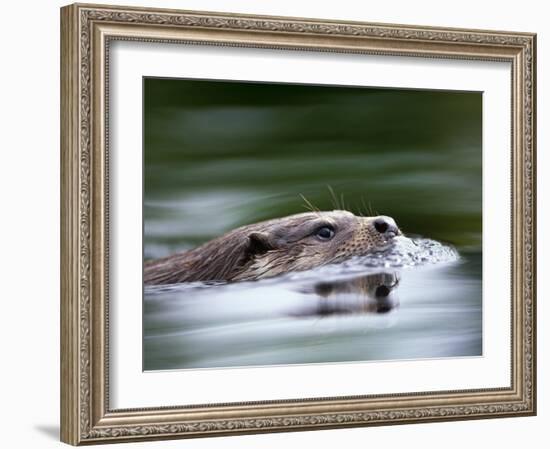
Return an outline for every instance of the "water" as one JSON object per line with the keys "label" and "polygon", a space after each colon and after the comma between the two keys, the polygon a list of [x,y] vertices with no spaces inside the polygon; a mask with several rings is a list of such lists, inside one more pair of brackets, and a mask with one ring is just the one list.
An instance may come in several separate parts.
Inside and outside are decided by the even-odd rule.
{"label": "water", "polygon": [[144,124],[144,258],[151,259],[192,248],[239,226],[306,211],[303,195],[322,211],[341,206],[359,215],[389,215],[411,240],[402,240],[391,252],[348,261],[341,265],[261,281],[226,284],[184,284],[144,289],[143,365],[145,370],[228,367],[448,357],[466,357],[482,355],[482,257],[481,122],[482,102],[481,93],[287,85],[156,79],[144,80],[145,107]]}
{"label": "water", "polygon": [[340,362],[481,355],[481,281],[469,278],[467,271],[480,264],[479,253],[462,258],[451,248],[426,239],[411,240],[402,238],[393,248],[385,252],[355,258],[344,263],[253,282],[228,283],[192,283],[146,288],[144,322],[145,370]]}

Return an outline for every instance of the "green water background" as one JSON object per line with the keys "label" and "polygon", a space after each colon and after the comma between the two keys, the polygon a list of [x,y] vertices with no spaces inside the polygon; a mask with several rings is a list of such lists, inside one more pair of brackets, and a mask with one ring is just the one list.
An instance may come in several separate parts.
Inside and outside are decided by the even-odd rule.
{"label": "green water background", "polygon": [[321,210],[334,209],[334,201],[327,187],[331,187],[347,208],[357,213],[393,216],[404,231],[429,237],[471,250],[481,250],[482,206],[482,94],[478,92],[459,92],[209,81],[145,78],[144,83],[144,206],[145,256],[149,257],[182,248],[192,247],[237,226],[307,210],[300,193]]}

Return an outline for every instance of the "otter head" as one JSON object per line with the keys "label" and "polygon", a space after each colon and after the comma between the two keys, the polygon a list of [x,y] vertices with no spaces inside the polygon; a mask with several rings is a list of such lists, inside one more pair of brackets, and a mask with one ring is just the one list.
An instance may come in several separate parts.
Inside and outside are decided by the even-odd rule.
{"label": "otter head", "polygon": [[249,280],[269,277],[292,271],[300,271],[331,263],[339,262],[348,258],[386,249],[392,244],[394,238],[401,233],[394,220],[388,216],[366,217],[359,217],[348,211],[336,210],[328,212],[309,212],[281,218],[241,228],[235,232],[244,233],[245,241],[243,247],[244,251],[237,268],[230,280]]}
{"label": "otter head", "polygon": [[401,232],[392,218],[384,216],[370,217],[359,217],[347,211],[337,210],[329,212],[309,212],[280,218],[241,227],[206,243],[194,249],[146,263],[144,269],[144,280],[147,285],[199,281],[224,281],[255,280],[294,271],[306,270],[326,264],[339,262],[348,258],[386,249]]}

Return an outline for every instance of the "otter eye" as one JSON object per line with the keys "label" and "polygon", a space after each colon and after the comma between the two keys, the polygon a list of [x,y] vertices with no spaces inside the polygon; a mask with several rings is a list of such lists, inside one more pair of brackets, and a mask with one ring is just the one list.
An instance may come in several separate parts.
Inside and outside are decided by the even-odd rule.
{"label": "otter eye", "polygon": [[328,226],[323,226],[317,230],[315,235],[321,240],[327,240],[331,239],[334,235],[335,233],[334,229]]}

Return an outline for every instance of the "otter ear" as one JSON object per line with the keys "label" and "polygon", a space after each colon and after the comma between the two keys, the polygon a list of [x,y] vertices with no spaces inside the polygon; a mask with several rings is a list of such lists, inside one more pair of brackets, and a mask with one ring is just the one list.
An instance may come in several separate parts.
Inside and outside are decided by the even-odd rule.
{"label": "otter ear", "polygon": [[249,262],[257,256],[264,254],[270,250],[275,248],[272,237],[268,234],[264,232],[252,232],[247,236],[247,240],[244,244],[244,252],[242,257],[240,260],[240,265],[243,265]]}
{"label": "otter ear", "polygon": [[266,252],[275,248],[273,244],[272,240],[268,234],[263,232],[253,232],[248,235],[248,240],[247,253],[249,257],[266,253]]}

